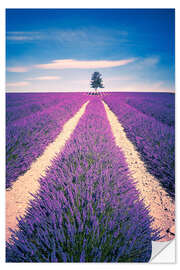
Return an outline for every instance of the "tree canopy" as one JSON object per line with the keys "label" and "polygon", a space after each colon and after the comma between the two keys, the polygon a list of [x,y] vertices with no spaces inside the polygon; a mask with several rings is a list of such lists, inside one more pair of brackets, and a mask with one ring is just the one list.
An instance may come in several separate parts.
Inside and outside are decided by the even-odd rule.
{"label": "tree canopy", "polygon": [[94,88],[96,92],[98,88],[104,88],[103,84],[102,75],[98,72],[97,71],[92,74],[90,85],[92,89],[93,88]]}

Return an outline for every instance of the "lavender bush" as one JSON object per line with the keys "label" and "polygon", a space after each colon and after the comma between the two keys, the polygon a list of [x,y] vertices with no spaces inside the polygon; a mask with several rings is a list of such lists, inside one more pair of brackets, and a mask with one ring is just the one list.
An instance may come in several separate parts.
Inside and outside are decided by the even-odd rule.
{"label": "lavender bush", "polygon": [[56,93],[35,93],[37,94],[29,93],[7,93],[6,96],[6,122],[9,126],[11,121],[20,120],[25,117],[30,116],[34,113],[36,115],[37,112],[44,112],[45,110],[58,104],[59,104],[61,107],[63,103],[65,103],[71,99],[76,100],[79,94],[71,93],[67,93],[65,94],[61,93],[60,95]]}
{"label": "lavender bush", "polygon": [[[174,169],[175,151],[174,147],[175,143],[175,133],[174,126],[170,126],[162,123],[162,122],[142,113],[126,103],[127,99],[125,99],[123,93],[123,98],[121,98],[121,93],[112,93],[111,95],[104,98],[104,101],[108,104],[110,108],[116,115],[123,126],[126,133],[128,137],[135,146],[137,150],[141,155],[142,160],[144,161],[149,172],[156,176],[159,180],[162,185],[166,190],[171,197],[174,198],[175,188],[175,171]],[[134,98],[133,104],[137,99],[137,105],[138,103],[137,97],[133,94],[128,93],[127,97]],[[151,106],[153,113],[157,112],[156,103],[152,103]]]}
{"label": "lavender bush", "polygon": [[[73,94],[51,94],[47,94],[47,98],[51,104],[49,108],[44,109],[43,111],[39,111],[35,113],[31,113],[30,115],[25,117],[25,115],[15,121],[11,121],[6,127],[6,187],[11,187],[12,182],[16,180],[18,176],[26,172],[26,171],[30,166],[35,159],[42,154],[48,144],[53,141],[62,129],[65,122],[69,119],[77,112],[80,107],[87,99],[87,97],[80,94],[76,94],[76,96]],[[53,106],[55,97],[56,95],[56,105]]]}
{"label": "lavender bush", "polygon": [[24,218],[19,219],[19,229],[13,233],[10,241],[7,245],[6,258],[7,262],[145,262],[149,261],[151,254],[151,241],[158,239],[158,232],[150,230],[151,219],[148,214],[148,210],[144,206],[143,201],[139,201],[138,193],[128,173],[128,168],[123,155],[119,148],[115,144],[114,140],[102,103],[94,96],[87,107],[86,112],[80,120],[71,138],[66,145],[63,153],[59,154],[53,162],[53,166],[47,170],[47,176],[40,179],[41,188],[35,196],[28,209]]}
{"label": "lavender bush", "polygon": [[127,99],[127,103],[142,112],[148,115],[153,117],[157,120],[161,122],[170,126],[174,126],[175,122],[175,98],[174,94],[168,93],[134,93],[134,96]]}

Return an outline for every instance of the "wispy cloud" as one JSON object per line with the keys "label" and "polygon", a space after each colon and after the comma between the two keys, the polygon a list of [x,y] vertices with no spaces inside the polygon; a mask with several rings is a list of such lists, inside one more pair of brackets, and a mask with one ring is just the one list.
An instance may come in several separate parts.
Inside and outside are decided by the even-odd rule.
{"label": "wispy cloud", "polygon": [[129,81],[134,80],[137,78],[135,76],[129,75],[118,75],[120,76],[116,76],[106,77],[105,80],[108,81]]}
{"label": "wispy cloud", "polygon": [[135,57],[130,59],[119,60],[113,61],[102,60],[98,61],[83,61],[71,59],[67,59],[55,60],[49,63],[45,64],[43,64],[35,65],[36,68],[45,69],[86,69],[106,68],[113,67],[122,66],[135,61]]}
{"label": "wispy cloud", "polygon": [[153,57],[151,57],[145,58],[142,62],[142,64],[150,66],[155,65],[159,62],[159,57],[157,56]]}
{"label": "wispy cloud", "polygon": [[15,67],[8,67],[7,70],[9,72],[17,72],[18,73],[25,72],[29,71],[30,67],[17,66]]}
{"label": "wispy cloud", "polygon": [[112,91],[117,91],[134,92],[171,92],[175,91],[166,86],[166,85],[164,81],[160,81],[148,83],[143,82],[129,81],[128,83],[124,84],[116,84],[113,86],[111,86]]}
{"label": "wispy cloud", "polygon": [[6,86],[9,87],[18,87],[25,86],[29,85],[29,82],[23,81],[21,82],[7,83]]}
{"label": "wispy cloud", "polygon": [[[135,61],[137,59],[135,58],[130,58],[132,59],[116,60],[112,61],[106,60],[95,60],[91,61],[89,60],[85,61],[70,59],[68,59],[54,60],[49,63],[45,64],[39,64],[32,66],[21,66],[7,67],[7,71],[10,72],[20,73],[27,72],[33,68],[35,68],[45,70],[49,70],[70,69],[90,69],[103,68],[107,68],[121,66],[126,65]],[[30,78],[27,80],[43,80],[60,79],[60,77],[58,76],[43,76],[41,77]]]}
{"label": "wispy cloud", "polygon": [[62,78],[59,76],[39,76],[41,77],[29,78],[26,80],[33,80],[31,81],[35,80],[39,80],[41,81],[48,80],[58,80]]}
{"label": "wispy cloud", "polygon": [[153,57],[149,57],[139,60],[139,64],[138,62],[136,68],[141,69],[145,68],[148,67],[146,68],[152,67],[158,64],[160,60],[159,56],[151,56]]}
{"label": "wispy cloud", "polygon": [[121,43],[127,42],[128,32],[123,30],[111,29],[113,28],[109,29],[108,28],[104,29],[97,27],[80,27],[82,28],[74,29],[58,30],[54,32],[49,33],[51,38],[51,39],[55,39],[59,41],[60,43],[64,43],[70,45],[72,44],[88,46],[105,46],[116,42]]}
{"label": "wispy cloud", "polygon": [[[70,29],[54,29],[47,31],[9,31],[6,33],[6,37],[7,41],[22,42],[29,42],[41,40],[57,41],[64,44],[73,44],[77,43],[82,45],[83,44],[91,44],[96,46],[99,45],[108,44],[112,42],[116,42],[118,39],[118,42],[123,42],[127,41],[128,32],[124,30],[120,30],[110,28],[110,29],[106,28],[105,30],[101,28],[97,27],[79,27],[81,28],[74,29],[68,28]],[[96,40],[96,43],[94,43],[94,40]]]}
{"label": "wispy cloud", "polygon": [[40,40],[44,38],[45,38],[45,37],[42,32],[24,32],[20,31],[18,32],[7,32],[7,35],[6,36],[7,40],[14,41],[27,41]]}

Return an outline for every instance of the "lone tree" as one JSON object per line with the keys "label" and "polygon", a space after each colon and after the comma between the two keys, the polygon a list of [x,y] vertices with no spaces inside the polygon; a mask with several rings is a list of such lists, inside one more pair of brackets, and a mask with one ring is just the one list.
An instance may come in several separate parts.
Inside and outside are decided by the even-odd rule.
{"label": "lone tree", "polygon": [[100,88],[104,88],[103,84],[102,75],[100,73],[96,71],[96,72],[93,73],[91,78],[91,82],[90,84],[91,88],[94,88],[97,95],[97,89]]}

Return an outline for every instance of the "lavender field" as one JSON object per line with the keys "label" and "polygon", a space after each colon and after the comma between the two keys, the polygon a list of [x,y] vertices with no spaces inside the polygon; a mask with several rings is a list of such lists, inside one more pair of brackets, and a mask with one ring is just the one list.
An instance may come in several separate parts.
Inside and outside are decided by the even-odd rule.
{"label": "lavender field", "polygon": [[140,154],[142,159],[145,163],[149,172],[157,177],[162,185],[174,200],[175,188],[175,169],[174,171],[175,163],[175,131],[174,127],[175,119],[175,99],[174,94],[166,93],[128,93],[124,94],[114,93],[111,96],[105,97],[104,100],[109,106],[111,110],[115,113],[122,124],[128,137],[135,146]]}
{"label": "lavender field", "polygon": [[7,167],[6,174],[7,179],[6,186],[11,187],[12,182],[16,180],[17,177],[25,172],[29,167],[33,160],[35,160],[38,156],[42,154],[47,145],[54,140],[61,130],[66,121],[73,116],[73,115],[88,98],[81,95],[73,94],[31,94],[7,94],[6,103],[6,109],[7,107],[6,116],[6,163]]}
{"label": "lavender field", "polygon": [[[175,132],[174,128],[175,118],[174,108],[175,106],[174,95],[166,93],[109,93],[102,95],[89,95],[85,93],[42,93],[30,94],[6,94],[6,182],[7,192],[11,192],[19,178],[31,170],[31,164],[36,161],[38,157],[42,156],[47,146],[53,142],[62,131],[65,123],[75,115],[84,104],[88,102],[84,112],[64,146],[63,151],[59,152],[52,161],[52,165],[46,169],[46,174],[38,179],[40,187],[30,201],[24,215],[18,218],[18,226],[11,228],[11,237],[7,239],[6,256],[6,262],[147,262],[151,259],[152,241],[162,241],[161,224],[155,228],[151,225],[154,219],[136,187],[135,181],[130,172],[128,162],[123,151],[117,144],[102,101],[106,103],[122,125],[128,139],[134,146],[147,171],[156,178],[160,186],[167,192],[167,196],[173,201],[175,197],[175,171],[174,167],[175,151]],[[29,191],[31,194],[31,177],[29,183]]]}

